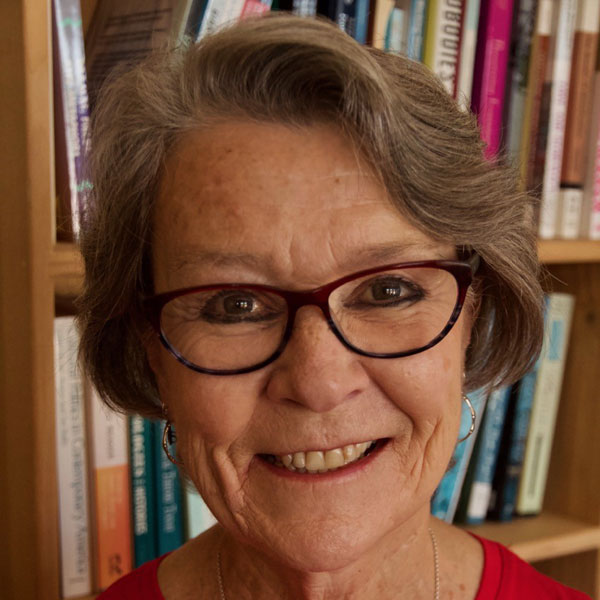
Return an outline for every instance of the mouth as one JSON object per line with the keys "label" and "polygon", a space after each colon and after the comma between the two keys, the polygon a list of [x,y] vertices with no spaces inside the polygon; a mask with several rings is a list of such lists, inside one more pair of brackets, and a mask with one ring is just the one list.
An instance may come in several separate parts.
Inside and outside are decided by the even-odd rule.
{"label": "mouth", "polygon": [[320,450],[302,451],[291,454],[276,455],[268,454],[259,454],[258,458],[276,467],[295,473],[316,475],[341,470],[361,461],[384,446],[390,438],[362,442],[328,450]]}

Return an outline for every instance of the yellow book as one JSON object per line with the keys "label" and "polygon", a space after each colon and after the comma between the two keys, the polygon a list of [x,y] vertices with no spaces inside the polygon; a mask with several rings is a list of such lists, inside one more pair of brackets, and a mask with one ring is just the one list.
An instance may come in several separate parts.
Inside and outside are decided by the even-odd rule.
{"label": "yellow book", "polygon": [[434,61],[436,38],[437,21],[438,13],[438,5],[440,4],[440,0],[429,0],[428,4],[426,22],[424,48],[423,63],[433,70],[434,65]]}

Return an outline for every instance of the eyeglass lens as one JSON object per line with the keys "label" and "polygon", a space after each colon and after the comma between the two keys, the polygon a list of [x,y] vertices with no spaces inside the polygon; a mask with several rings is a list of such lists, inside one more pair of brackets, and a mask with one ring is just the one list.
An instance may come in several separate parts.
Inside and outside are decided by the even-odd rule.
{"label": "eyeglass lens", "polygon": [[[363,352],[382,355],[403,353],[422,348],[434,340],[446,327],[456,306],[459,290],[455,277],[449,272],[438,268],[410,268],[379,272],[349,281],[333,290],[329,297],[329,309],[334,325],[346,342]],[[286,300],[276,293],[266,290],[238,288],[215,288],[182,295],[167,303],[162,310],[160,320],[162,335],[173,350],[192,364],[203,369],[218,371],[245,369],[261,363],[273,355],[280,345],[286,330],[289,312]]]}

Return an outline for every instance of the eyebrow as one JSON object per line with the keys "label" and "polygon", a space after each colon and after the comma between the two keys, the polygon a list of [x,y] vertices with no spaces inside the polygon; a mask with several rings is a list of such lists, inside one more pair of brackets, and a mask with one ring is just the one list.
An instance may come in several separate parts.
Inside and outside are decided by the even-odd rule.
{"label": "eyebrow", "polygon": [[[340,270],[349,272],[356,271],[388,263],[423,260],[440,259],[448,259],[441,250],[439,244],[419,241],[375,244],[361,250],[358,256],[355,254],[339,264]],[[198,250],[187,248],[176,257],[171,264],[171,268],[176,271],[207,266],[221,268],[244,268],[263,273],[276,279],[277,272],[269,258],[264,256],[241,252],[229,252]]]}

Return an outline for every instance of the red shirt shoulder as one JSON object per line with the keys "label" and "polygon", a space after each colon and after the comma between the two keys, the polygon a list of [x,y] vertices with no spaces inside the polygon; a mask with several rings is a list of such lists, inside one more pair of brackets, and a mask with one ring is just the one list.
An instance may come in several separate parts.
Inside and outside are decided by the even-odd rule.
{"label": "red shirt shoulder", "polygon": [[97,597],[97,600],[165,600],[162,594],[158,584],[157,570],[161,562],[167,555],[167,554],[144,564],[138,568],[119,579]]}
{"label": "red shirt shoulder", "polygon": [[542,574],[501,544],[475,536],[481,543],[484,549],[485,561],[482,577],[476,600],[549,600],[592,600],[585,594],[563,585]]}

